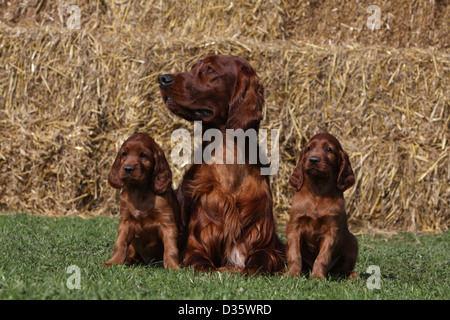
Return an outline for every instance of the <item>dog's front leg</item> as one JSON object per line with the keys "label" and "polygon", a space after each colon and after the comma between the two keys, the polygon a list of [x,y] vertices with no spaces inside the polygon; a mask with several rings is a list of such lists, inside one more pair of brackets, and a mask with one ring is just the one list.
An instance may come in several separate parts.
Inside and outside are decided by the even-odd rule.
{"label": "dog's front leg", "polygon": [[118,236],[115,243],[112,258],[103,265],[108,267],[112,265],[112,263],[119,264],[124,264],[127,256],[129,243],[129,228],[126,222],[120,221],[118,228]]}
{"label": "dog's front leg", "polygon": [[300,275],[302,271],[302,267],[301,244],[301,231],[296,225],[292,224],[288,224],[287,231],[287,244],[286,251],[287,263],[287,267],[286,274],[292,276],[292,277]]}
{"label": "dog's front leg", "polygon": [[319,254],[315,260],[312,270],[312,274],[313,278],[325,279],[332,259],[332,255],[336,244],[336,237],[335,233],[329,233],[323,237],[322,241],[321,241]]}

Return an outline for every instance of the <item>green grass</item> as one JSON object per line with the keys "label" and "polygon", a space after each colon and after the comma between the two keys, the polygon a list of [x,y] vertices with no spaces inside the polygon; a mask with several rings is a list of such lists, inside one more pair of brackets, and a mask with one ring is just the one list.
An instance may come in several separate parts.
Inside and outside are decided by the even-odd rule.
{"label": "green grass", "polygon": [[[111,256],[116,234],[118,219],[102,217],[87,219],[63,217],[59,218],[40,217],[21,214],[0,216],[0,299],[265,299],[443,299],[450,300],[450,247],[450,232],[434,235],[400,234],[387,239],[383,237],[358,236],[360,251],[356,271],[362,277],[357,280],[315,280],[307,277],[291,278],[283,276],[258,276],[246,278],[233,274],[195,274],[191,268],[180,271],[166,270],[152,266],[115,266],[108,268],[101,267]],[[369,265],[379,265],[381,272],[381,289],[369,290],[366,285],[368,276],[365,272]],[[73,274],[66,271],[71,264],[80,267],[80,289],[68,289],[67,282]]]}

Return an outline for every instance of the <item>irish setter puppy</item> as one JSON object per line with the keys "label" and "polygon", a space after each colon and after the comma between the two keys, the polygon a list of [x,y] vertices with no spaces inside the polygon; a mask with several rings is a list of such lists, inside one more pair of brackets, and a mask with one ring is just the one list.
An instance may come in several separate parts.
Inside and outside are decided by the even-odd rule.
{"label": "irish setter puppy", "polygon": [[151,137],[144,133],[137,133],[126,140],[121,147],[116,157],[109,175],[108,182],[114,188],[123,190],[120,199],[120,219],[118,229],[118,236],[115,243],[112,258],[104,265],[109,267],[112,263],[119,264],[148,263],[152,261],[163,261],[166,268],[179,269],[179,256],[177,244],[178,232],[176,221],[179,209],[175,194],[171,186],[172,176],[169,166],[162,150]]}
{"label": "irish setter puppy", "polygon": [[355,179],[348,155],[342,148],[338,140],[333,136],[327,133],[322,133],[313,137],[304,149],[289,182],[297,191],[293,199],[290,220],[287,226],[287,249],[288,273],[294,276],[306,271],[312,271],[313,278],[325,278],[328,273],[349,277],[358,277],[353,271],[358,253],[358,245],[355,236],[349,232],[347,222],[343,192],[354,184]]}
{"label": "irish setter puppy", "polygon": [[[181,209],[181,224],[184,232],[185,244],[183,255],[184,265],[193,267],[197,270],[231,270],[247,274],[264,273],[276,273],[284,268],[284,245],[276,235],[272,204],[272,197],[268,177],[260,175],[260,164],[250,164],[247,158],[244,164],[220,164],[216,161],[209,165],[204,161],[200,164],[193,164],[185,174],[181,183],[177,190],[177,196]],[[162,96],[167,108],[175,114],[189,121],[201,121],[203,131],[214,127],[222,132],[224,142],[226,129],[258,130],[261,119],[264,100],[263,87],[259,82],[255,71],[247,61],[241,58],[227,55],[213,55],[194,63],[190,71],[172,74],[165,74],[159,77],[160,88]],[[208,144],[203,143],[203,149]]]}

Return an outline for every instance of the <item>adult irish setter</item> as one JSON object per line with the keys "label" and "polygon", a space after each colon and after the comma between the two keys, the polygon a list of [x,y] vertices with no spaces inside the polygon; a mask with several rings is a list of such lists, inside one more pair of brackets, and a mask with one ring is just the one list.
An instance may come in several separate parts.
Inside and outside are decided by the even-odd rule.
{"label": "adult irish setter", "polygon": [[[193,164],[184,175],[183,179],[177,190],[177,196],[181,209],[181,224],[185,233],[184,265],[193,267],[197,270],[231,270],[248,274],[263,273],[276,273],[284,268],[284,249],[283,244],[276,235],[272,206],[273,202],[268,177],[260,175],[260,165],[247,162],[243,164],[219,164],[218,162]],[[214,128],[222,131],[224,142],[226,129],[258,130],[261,119],[264,100],[263,87],[259,82],[255,71],[247,61],[238,57],[226,55],[214,55],[195,62],[190,71],[172,74],[165,74],[159,77],[160,88],[162,96],[167,108],[175,114],[189,121],[201,121],[203,130]]]}
{"label": "adult irish setter", "polygon": [[327,133],[322,133],[313,137],[304,149],[289,182],[296,190],[293,200],[290,218],[287,227],[287,249],[288,273],[294,276],[309,270],[314,278],[325,278],[328,273],[349,277],[358,277],[353,271],[358,253],[358,245],[355,236],[349,233],[343,192],[354,184],[355,179],[348,155],[342,148],[338,140],[333,136]]}
{"label": "adult irish setter", "polygon": [[175,194],[171,186],[172,176],[169,166],[162,150],[150,136],[144,133],[137,133],[126,140],[121,147],[116,157],[109,175],[108,182],[114,188],[123,190],[120,199],[120,219],[118,229],[118,236],[115,243],[112,258],[104,265],[109,267],[112,263],[119,264],[148,263],[152,261],[163,261],[166,268],[179,269],[179,256],[177,244],[179,234],[176,222],[179,209]]}

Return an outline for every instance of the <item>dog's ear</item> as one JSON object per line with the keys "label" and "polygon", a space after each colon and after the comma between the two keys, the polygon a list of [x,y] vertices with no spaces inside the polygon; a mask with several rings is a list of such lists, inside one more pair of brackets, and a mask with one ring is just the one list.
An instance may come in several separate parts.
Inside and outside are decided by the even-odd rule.
{"label": "dog's ear", "polygon": [[110,172],[108,178],[108,182],[110,186],[116,189],[122,189],[124,185],[123,184],[119,177],[119,173],[121,165],[122,153],[123,153],[122,148],[120,148],[118,153],[113,164]]}
{"label": "dog's ear", "polygon": [[337,186],[340,190],[344,191],[354,185],[355,179],[354,173],[352,169],[348,154],[344,151],[341,149],[340,151],[339,149],[340,162],[340,166],[339,173],[337,181]]}
{"label": "dog's ear", "polygon": [[305,155],[305,151],[304,149],[300,156],[299,160],[289,180],[289,184],[293,187],[298,191],[302,188],[304,180],[303,173],[303,164]]}
{"label": "dog's ear", "polygon": [[172,178],[172,173],[170,169],[169,165],[162,150],[158,147],[154,149],[154,159],[153,182],[152,187],[155,194],[161,194],[167,191],[171,188]]}
{"label": "dog's ear", "polygon": [[264,88],[259,82],[255,71],[250,66],[242,65],[237,75],[233,94],[229,104],[228,118],[226,126],[227,129],[243,129],[244,131],[250,128],[257,130],[259,129],[259,125],[262,118],[262,110],[264,103]]}

